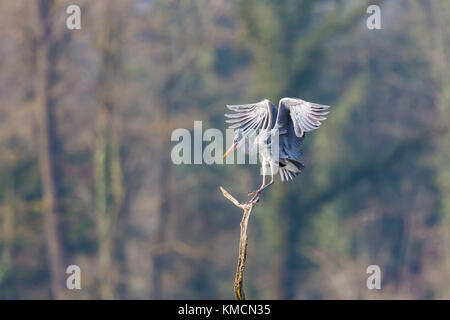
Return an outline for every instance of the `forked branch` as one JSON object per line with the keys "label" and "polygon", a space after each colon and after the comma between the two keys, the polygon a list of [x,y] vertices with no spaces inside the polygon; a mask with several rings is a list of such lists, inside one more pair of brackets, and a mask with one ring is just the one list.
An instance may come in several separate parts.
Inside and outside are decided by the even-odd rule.
{"label": "forked branch", "polygon": [[260,198],[256,197],[249,201],[245,203],[241,203],[232,196],[222,187],[219,187],[224,197],[231,201],[234,205],[243,210],[243,214],[242,219],[240,223],[240,237],[239,246],[238,261],[234,285],[234,289],[237,300],[245,300],[245,294],[243,286],[243,274],[244,272],[247,254],[247,246],[248,242],[247,229],[249,217],[252,210]]}

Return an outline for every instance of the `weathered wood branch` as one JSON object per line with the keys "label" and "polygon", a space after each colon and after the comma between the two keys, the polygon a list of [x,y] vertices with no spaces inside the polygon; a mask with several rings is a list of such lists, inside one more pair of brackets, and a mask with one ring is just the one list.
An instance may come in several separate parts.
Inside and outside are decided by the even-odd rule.
{"label": "weathered wood branch", "polygon": [[245,294],[243,286],[243,276],[246,262],[247,252],[247,248],[248,240],[247,231],[248,221],[252,210],[254,206],[255,206],[259,199],[259,197],[253,198],[249,201],[245,203],[241,203],[232,196],[222,187],[219,187],[224,197],[231,201],[234,205],[243,210],[243,214],[242,219],[240,223],[240,237],[239,246],[238,261],[234,285],[234,289],[237,300],[245,300]]}

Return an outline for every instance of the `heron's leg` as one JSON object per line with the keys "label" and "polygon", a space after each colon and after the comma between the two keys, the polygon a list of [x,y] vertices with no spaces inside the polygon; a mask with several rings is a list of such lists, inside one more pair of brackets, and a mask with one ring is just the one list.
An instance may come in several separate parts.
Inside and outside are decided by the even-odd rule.
{"label": "heron's leg", "polygon": [[274,175],[273,164],[271,163],[269,163],[270,167],[271,177],[271,181],[267,184],[265,186],[263,182],[263,184],[258,191],[259,191],[259,193],[263,191],[265,189],[273,184],[274,184]]}
{"label": "heron's leg", "polygon": [[263,172],[263,176],[262,183],[259,189],[258,190],[262,188],[265,184],[266,176],[266,171],[264,167]]}
{"label": "heron's leg", "polygon": [[267,164],[263,163],[262,168],[263,172],[263,176],[262,183],[259,189],[255,191],[252,191],[248,193],[249,196],[252,195],[258,194],[263,187],[265,186],[266,172],[266,165]]}
{"label": "heron's leg", "polygon": [[271,181],[267,184],[265,184],[265,170],[264,173],[263,183],[259,189],[253,192],[249,193],[249,195],[254,195],[254,196],[251,200],[253,201],[260,193],[268,187],[274,184],[274,175],[273,164],[269,162],[271,174]]}

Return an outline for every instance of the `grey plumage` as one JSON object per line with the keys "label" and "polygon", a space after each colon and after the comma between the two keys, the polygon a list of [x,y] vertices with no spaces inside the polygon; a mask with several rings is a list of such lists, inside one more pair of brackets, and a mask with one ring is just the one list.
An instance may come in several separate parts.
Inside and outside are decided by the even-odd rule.
{"label": "grey plumage", "polygon": [[[269,185],[273,183],[273,168],[280,167],[280,176],[282,181],[291,180],[300,173],[303,166],[300,161],[301,155],[301,146],[306,133],[318,129],[328,113],[329,106],[317,104],[294,98],[284,98],[279,101],[278,111],[271,101],[266,99],[256,103],[239,105],[227,105],[227,108],[235,112],[230,114],[224,114],[228,118],[226,122],[231,124],[228,128],[235,129],[236,133],[234,146],[238,146],[242,139],[258,145],[258,152],[262,155],[263,161],[263,167],[268,164],[271,170],[272,180],[270,184],[264,186],[265,179],[263,177],[263,184],[257,193]],[[272,155],[275,147],[278,155],[275,159]],[[273,138],[278,138],[278,146],[273,143]],[[252,142],[251,137],[256,136]]]}

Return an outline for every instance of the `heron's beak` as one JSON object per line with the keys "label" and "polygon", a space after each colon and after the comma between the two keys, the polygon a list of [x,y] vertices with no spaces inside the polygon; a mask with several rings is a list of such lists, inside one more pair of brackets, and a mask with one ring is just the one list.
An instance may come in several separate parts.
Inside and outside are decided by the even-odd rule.
{"label": "heron's beak", "polygon": [[237,143],[235,143],[225,152],[224,157],[224,158],[231,152],[236,149],[237,145]]}

